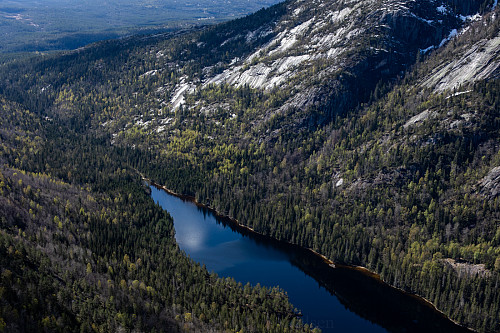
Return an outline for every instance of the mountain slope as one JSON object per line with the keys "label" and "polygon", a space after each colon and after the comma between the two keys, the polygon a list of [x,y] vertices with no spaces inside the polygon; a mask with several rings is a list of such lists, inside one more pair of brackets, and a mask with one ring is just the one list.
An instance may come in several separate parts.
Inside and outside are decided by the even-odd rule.
{"label": "mountain slope", "polygon": [[[232,22],[193,31],[99,43],[74,52],[4,65],[0,73],[0,93],[11,103],[17,103],[72,135],[65,140],[67,158],[56,158],[54,143],[29,158],[29,148],[8,159],[10,165],[28,170],[50,172],[64,180],[86,185],[103,177],[89,171],[107,164],[103,162],[81,167],[74,160],[72,139],[85,144],[97,136],[104,161],[108,148],[122,168],[136,169],[175,191],[188,194],[260,232],[316,250],[334,261],[367,266],[393,285],[424,296],[454,320],[482,331],[496,331],[499,327],[500,292],[498,288],[500,264],[499,153],[498,9],[490,12],[491,2],[331,1],[289,1]],[[46,141],[59,142],[53,134]]]}
{"label": "mountain slope", "polygon": [[140,176],[121,159],[126,153],[120,149],[111,149],[104,138],[77,135],[65,125],[39,116],[14,103],[2,100],[2,140],[0,144],[0,295],[0,330],[11,332],[40,331],[164,331],[169,332],[200,331],[209,332],[244,329],[249,331],[276,330],[283,325],[293,331],[312,331],[301,323],[282,290],[259,287],[244,287],[233,280],[219,278],[186,257],[175,242],[171,217],[151,200]]}
{"label": "mountain slope", "polygon": [[[282,106],[271,113],[282,113],[291,108],[298,112],[305,109],[307,114],[312,109],[322,108],[328,111],[328,115],[343,113],[360,103],[367,100],[377,83],[393,79],[414,62],[418,51],[439,44],[461,25],[468,15],[476,12],[479,2],[470,2],[475,5],[457,13],[450,9],[453,5],[444,3],[440,6],[433,2],[391,1],[363,1],[349,2],[327,1],[295,2],[283,3],[285,13],[281,18],[256,27],[225,32],[225,40],[212,40],[209,33],[201,37],[200,52],[217,53],[229,44],[234,49],[234,43],[253,46],[250,52],[231,55],[226,61],[219,58],[217,64],[204,64],[193,75],[200,79],[203,86],[226,83],[236,87],[247,86],[271,92],[286,91],[287,99],[280,101]],[[174,108],[178,107],[178,97],[186,84],[193,90],[199,83],[187,76],[182,86],[177,88],[172,103]],[[249,18],[245,22],[253,22],[255,18]],[[219,38],[221,29],[216,29]]]}

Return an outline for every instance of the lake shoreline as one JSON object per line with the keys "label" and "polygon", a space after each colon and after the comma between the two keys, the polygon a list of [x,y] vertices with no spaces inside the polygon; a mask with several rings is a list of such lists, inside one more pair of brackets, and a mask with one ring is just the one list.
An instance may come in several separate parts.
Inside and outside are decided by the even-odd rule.
{"label": "lake shoreline", "polygon": [[169,194],[181,199],[192,203],[199,207],[207,210],[219,219],[227,223],[231,226],[241,231],[252,234],[256,236],[285,244],[288,246],[307,251],[312,255],[318,258],[331,269],[341,268],[348,270],[356,271],[369,278],[392,289],[412,298],[416,301],[425,306],[456,325],[461,328],[466,329],[472,332],[479,332],[475,330],[462,325],[450,318],[442,311],[437,308],[434,303],[422,296],[417,294],[408,292],[398,287],[392,285],[386,282],[376,273],[365,267],[361,266],[335,263],[325,256],[310,248],[305,247],[283,240],[279,240],[265,234],[256,231],[252,228],[242,224],[236,219],[221,213],[214,208],[202,203],[198,202],[195,197],[175,192],[163,185],[158,184],[151,180],[141,175],[144,181],[157,188],[164,191]]}

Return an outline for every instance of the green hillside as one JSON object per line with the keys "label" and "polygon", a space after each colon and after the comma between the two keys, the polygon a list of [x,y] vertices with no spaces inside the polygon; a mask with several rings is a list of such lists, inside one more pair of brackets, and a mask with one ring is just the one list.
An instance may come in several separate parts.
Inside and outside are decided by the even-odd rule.
{"label": "green hillside", "polygon": [[[314,249],[335,262],[364,266],[377,273],[389,284],[426,298],[450,318],[472,329],[491,332],[500,330],[500,155],[499,10],[489,11],[492,3],[478,1],[465,8],[447,1],[447,13],[410,3],[393,10],[391,1],[378,3],[375,11],[366,1],[353,4],[324,0],[321,11],[312,4],[290,1],[222,25],[179,33],[102,42],[77,51],[10,62],[0,67],[1,121],[0,127],[2,254],[1,325],[21,331],[26,327],[72,328],[109,331],[120,327],[150,331],[170,325],[175,329],[264,331],[307,330],[298,320],[281,291],[238,286],[232,279],[218,279],[184,257],[176,247],[170,218],[148,198],[137,171],[179,193],[188,194],[264,234]],[[23,289],[24,281],[33,281],[30,289]],[[429,44],[438,50],[424,53]],[[330,13],[326,22],[318,13]],[[453,28],[462,31],[454,39]],[[396,28],[406,27],[406,35]]]}

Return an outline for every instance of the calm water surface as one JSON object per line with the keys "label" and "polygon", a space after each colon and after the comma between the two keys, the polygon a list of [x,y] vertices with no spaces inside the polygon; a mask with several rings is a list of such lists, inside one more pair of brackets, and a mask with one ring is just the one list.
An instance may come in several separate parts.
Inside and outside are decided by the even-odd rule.
{"label": "calm water surface", "polygon": [[181,249],[195,261],[206,265],[207,270],[215,272],[220,276],[231,277],[244,284],[250,282],[253,286],[258,283],[269,287],[278,286],[286,291],[292,304],[301,311],[303,321],[321,328],[323,332],[386,332],[390,331],[417,332],[423,330],[440,332],[461,331],[445,318],[410,297],[356,271],[345,268],[332,269],[321,260],[307,251],[263,237],[257,236],[234,228],[219,220],[208,210],[198,207],[194,203],[180,199],[162,190],[151,186],[152,198],[173,217],[177,241]]}

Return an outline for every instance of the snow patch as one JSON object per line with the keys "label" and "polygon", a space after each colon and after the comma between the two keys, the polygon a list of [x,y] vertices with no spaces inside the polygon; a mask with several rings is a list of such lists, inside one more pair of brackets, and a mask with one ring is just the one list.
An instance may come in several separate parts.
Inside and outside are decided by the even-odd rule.
{"label": "snow patch", "polygon": [[457,16],[464,22],[473,22],[478,21],[483,17],[478,13],[474,14],[476,15],[471,15],[465,16],[460,14],[460,15]]}
{"label": "snow patch", "polygon": [[442,14],[446,14],[448,10],[447,9],[444,5],[442,5],[438,7],[437,6],[436,11]]}
{"label": "snow patch", "polygon": [[428,52],[433,49],[434,49],[434,45],[432,45],[430,46],[425,49],[420,49],[420,51],[423,55],[424,54]]}
{"label": "snow patch", "polygon": [[434,22],[433,20],[425,19],[421,17],[416,15],[416,14],[410,12],[410,15],[415,18],[419,20],[428,24],[432,24]]}
{"label": "snow patch", "polygon": [[464,94],[472,92],[472,90],[468,90],[466,91],[458,92],[451,95],[445,98],[448,99],[452,97],[458,96]]}
{"label": "snow patch", "polygon": [[438,47],[442,47],[445,43],[458,35],[458,33],[457,29],[452,29],[449,34],[448,37],[442,40]]}

